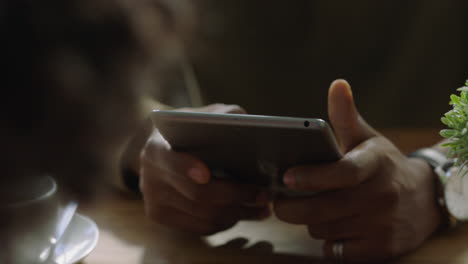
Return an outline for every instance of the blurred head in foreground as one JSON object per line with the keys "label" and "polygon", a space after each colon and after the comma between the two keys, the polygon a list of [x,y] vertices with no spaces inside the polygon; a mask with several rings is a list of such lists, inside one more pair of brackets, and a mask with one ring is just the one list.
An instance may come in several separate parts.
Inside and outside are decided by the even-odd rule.
{"label": "blurred head in foreground", "polygon": [[0,137],[2,141],[0,186],[7,189],[10,179],[50,174],[66,184],[71,190],[85,192],[98,185],[102,175],[111,174],[125,141],[144,116],[139,103],[148,89],[154,89],[158,78],[157,71],[170,60],[165,49],[170,46],[175,30],[175,23],[169,7],[159,1],[131,0],[47,0],[43,1],[27,0],[0,0],[0,27],[2,38],[0,45],[1,60],[0,81],[1,88],[0,119],[1,124]]}

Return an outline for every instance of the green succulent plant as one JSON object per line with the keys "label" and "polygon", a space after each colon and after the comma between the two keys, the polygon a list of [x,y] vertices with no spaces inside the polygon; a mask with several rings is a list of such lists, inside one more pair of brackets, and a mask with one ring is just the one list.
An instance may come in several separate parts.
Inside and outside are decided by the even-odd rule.
{"label": "green succulent plant", "polygon": [[449,139],[447,143],[441,145],[448,148],[448,157],[457,159],[455,164],[461,168],[465,167],[468,163],[468,79],[464,86],[456,90],[460,92],[460,96],[452,94],[450,97],[450,103],[453,107],[453,109],[447,112],[441,119],[442,123],[449,127],[440,131],[440,135],[445,138]]}

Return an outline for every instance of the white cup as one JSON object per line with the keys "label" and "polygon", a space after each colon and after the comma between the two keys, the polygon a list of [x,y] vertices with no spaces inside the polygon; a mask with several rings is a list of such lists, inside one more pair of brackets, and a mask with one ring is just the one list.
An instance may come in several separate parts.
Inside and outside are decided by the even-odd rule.
{"label": "white cup", "polygon": [[28,264],[33,263],[42,263],[44,258],[44,253],[50,248],[59,217],[60,207],[57,192],[57,185],[53,178],[47,176],[24,179],[11,179],[7,182],[3,182],[0,187],[0,259],[0,263]]}

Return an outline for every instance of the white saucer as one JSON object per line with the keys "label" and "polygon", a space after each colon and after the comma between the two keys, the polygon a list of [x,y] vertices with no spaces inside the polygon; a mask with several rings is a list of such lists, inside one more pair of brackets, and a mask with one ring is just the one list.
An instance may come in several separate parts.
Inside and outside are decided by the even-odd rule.
{"label": "white saucer", "polygon": [[99,238],[99,231],[95,222],[87,217],[79,214],[75,214],[70,224],[56,248],[57,252],[54,258],[57,264],[68,264],[77,263],[87,257],[96,246]]}

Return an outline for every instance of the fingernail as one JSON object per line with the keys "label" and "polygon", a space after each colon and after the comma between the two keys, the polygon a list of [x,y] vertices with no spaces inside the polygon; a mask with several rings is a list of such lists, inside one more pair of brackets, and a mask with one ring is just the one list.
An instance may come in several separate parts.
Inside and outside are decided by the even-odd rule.
{"label": "fingernail", "polygon": [[290,171],[287,171],[283,178],[283,181],[285,185],[291,188],[293,188],[296,182],[296,179],[295,174],[293,170],[288,170]]}
{"label": "fingernail", "polygon": [[202,184],[207,183],[207,178],[202,169],[194,167],[195,168],[191,168],[188,172],[189,177],[196,181],[198,183]]}

